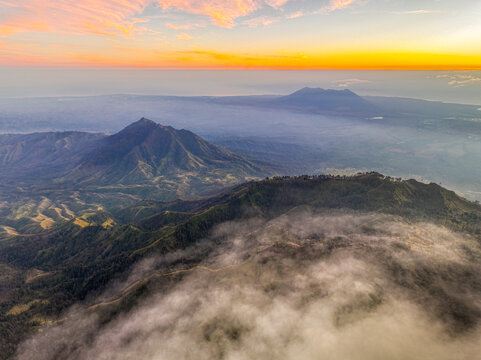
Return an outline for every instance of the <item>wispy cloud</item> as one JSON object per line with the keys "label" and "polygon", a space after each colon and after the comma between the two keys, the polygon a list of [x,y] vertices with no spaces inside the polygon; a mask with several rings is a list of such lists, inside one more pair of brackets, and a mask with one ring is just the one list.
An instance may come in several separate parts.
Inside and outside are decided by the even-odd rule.
{"label": "wispy cloud", "polygon": [[300,10],[286,16],[287,19],[292,19],[299,18],[305,16],[320,14],[325,14],[333,12],[337,10],[345,9],[356,3],[359,3],[363,0],[330,0],[328,4],[315,11],[304,11]]}
{"label": "wispy cloud", "polygon": [[247,15],[264,7],[279,8],[285,4],[288,0],[199,0],[195,1],[177,0],[84,0],[77,2],[66,0],[20,0],[15,2],[7,1],[0,1],[0,10],[3,19],[0,25],[0,35],[9,35],[13,33],[29,31],[44,32],[55,32],[88,33],[111,36],[118,35],[132,35],[136,30],[136,25],[150,20],[140,17],[146,7],[153,4],[160,5],[162,11],[172,10],[207,16],[216,25],[222,27],[234,27],[236,18]]}
{"label": "wispy cloud", "polygon": [[339,87],[347,88],[348,87],[361,84],[370,83],[370,81],[368,80],[355,78],[351,78],[349,79],[344,79],[332,81],[332,83],[336,84]]}
{"label": "wispy cloud", "polygon": [[253,28],[261,26],[268,26],[280,21],[281,19],[277,17],[272,18],[263,16],[261,17],[254,18],[247,20],[246,20],[242,23],[249,27],[253,27]]}
{"label": "wispy cloud", "polygon": [[328,11],[333,11],[341,9],[346,8],[354,3],[360,1],[358,0],[331,0],[329,5],[327,7]]}
{"label": "wispy cloud", "polygon": [[176,38],[180,40],[188,40],[192,39],[192,36],[187,33],[184,33],[176,35]]}
{"label": "wispy cloud", "polygon": [[455,87],[462,87],[474,84],[481,84],[481,77],[469,74],[440,74],[442,75],[437,75],[436,78],[440,79],[444,79],[448,80],[448,84]]}
{"label": "wispy cloud", "polygon": [[165,26],[170,29],[175,30],[188,30],[200,27],[204,27],[206,25],[203,23],[192,23],[182,24],[170,23],[166,23]]}
{"label": "wispy cloud", "polygon": [[[0,23],[0,36],[5,36],[19,32],[62,32],[83,34],[87,33],[111,36],[130,36],[138,31],[138,24],[148,22],[153,18],[141,16],[146,7],[158,5],[163,13],[170,11],[193,14],[207,17],[214,24],[220,27],[230,28],[235,26],[237,18],[246,16],[264,8],[280,9],[290,0],[198,0],[194,1],[178,0],[85,0],[78,2],[66,0],[19,0],[15,2],[0,0],[0,9],[3,19]],[[329,0],[331,1],[318,12],[330,12],[347,7],[360,0]],[[270,24],[277,19],[258,18],[245,23],[256,26]],[[166,26],[178,30],[188,30],[190,25],[178,25],[169,22]],[[287,18],[301,17],[305,14],[301,11],[296,11]]]}
{"label": "wispy cloud", "polygon": [[222,27],[230,28],[235,25],[235,19],[249,14],[264,7],[268,6],[274,8],[279,8],[289,0],[240,0],[230,1],[208,0],[189,1],[183,0],[157,0],[163,9],[174,9],[195,14],[208,16],[215,25]]}
{"label": "wispy cloud", "polygon": [[14,3],[5,1],[0,1],[0,8],[4,13],[3,20],[0,24],[0,34],[8,34],[25,31],[61,32],[80,33],[89,33],[112,36],[119,35],[131,35],[134,31],[137,24],[146,22],[149,20],[136,18],[152,0],[127,0],[123,1],[107,0],[84,0],[80,2],[74,2],[66,0],[53,0],[49,1],[39,0],[19,0]]}
{"label": "wispy cloud", "polygon": [[212,59],[218,61],[222,63],[227,62],[250,62],[258,58],[253,57],[238,55],[206,50],[195,50],[191,51],[182,51],[178,54],[189,56],[204,57]]}
{"label": "wispy cloud", "polygon": [[418,9],[416,10],[397,11],[390,12],[392,13],[390,14],[405,15],[413,15],[428,14],[439,13],[442,11],[438,10],[422,9]]}
{"label": "wispy cloud", "polygon": [[299,18],[305,15],[303,11],[299,11],[295,12],[287,16],[288,19],[292,19]]}
{"label": "wispy cloud", "polygon": [[338,10],[345,9],[356,3],[360,3],[362,1],[360,0],[330,0],[328,4],[315,11],[310,13],[311,14],[325,14],[333,12]]}

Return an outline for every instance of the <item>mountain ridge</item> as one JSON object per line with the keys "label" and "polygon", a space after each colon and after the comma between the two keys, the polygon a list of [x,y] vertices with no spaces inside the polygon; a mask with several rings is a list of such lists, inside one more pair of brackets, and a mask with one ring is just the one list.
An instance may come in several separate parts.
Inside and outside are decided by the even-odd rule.
{"label": "mountain ridge", "polygon": [[185,129],[178,130],[168,126],[164,126],[145,118],[141,118],[140,120],[129,125],[119,132],[102,140],[102,144],[84,157],[72,172],[66,176],[67,180],[83,184],[89,184],[97,182],[101,184],[112,184],[116,183],[130,185],[144,182],[155,181],[158,177],[181,172],[194,172],[213,171],[217,169],[229,169],[236,171],[245,176],[254,176],[264,173],[261,168],[224,148],[214,145]]}
{"label": "mountain ridge", "polygon": [[[0,160],[4,158],[5,166],[0,165],[0,179],[4,179],[0,186],[0,239],[15,233],[24,234],[38,233],[101,208],[107,210],[120,205],[127,206],[139,201],[148,199],[170,201],[181,198],[194,199],[205,197],[249,180],[275,174],[269,165],[256,163],[219,146],[212,144],[188,130],[177,130],[169,126],[164,126],[143,117],[114,135],[79,133],[53,133],[26,135],[0,136]],[[78,223],[85,223],[83,218]]]}
{"label": "mountain ridge", "polygon": [[100,133],[94,133],[75,131],[63,131],[59,132],[52,132],[24,134],[6,134],[0,135],[0,175],[4,176],[11,172],[18,179],[19,172],[25,176],[39,176],[41,171],[48,169],[51,175],[57,173],[61,173],[67,170],[70,165],[78,162],[87,152],[96,147],[98,142],[107,135]]}
{"label": "mountain ridge", "polygon": [[[242,185],[223,195],[197,202],[150,203],[144,202],[123,213],[124,223],[118,222],[116,216],[103,211],[75,219],[42,234],[14,237],[0,243],[0,264],[14,280],[4,284],[0,306],[0,347],[3,353],[12,353],[14,345],[27,334],[31,334],[47,320],[55,322],[60,319],[66,308],[77,301],[89,301],[88,295],[103,289],[113,279],[118,279],[132,264],[155,255],[172,254],[173,264],[182,269],[195,267],[204,257],[206,248],[201,243],[220,223],[260,219],[269,220],[287,213],[294,213],[303,209],[315,213],[331,213],[335,211],[348,211],[352,214],[372,213],[387,214],[411,224],[429,222],[454,230],[469,233],[475,240],[481,237],[481,206],[465,200],[436,184],[425,184],[412,180],[395,180],[376,173],[367,173],[349,177],[324,176],[277,177]],[[452,309],[448,307],[455,298],[449,297],[443,309],[461,326],[468,328],[472,325],[457,315],[467,316],[477,321],[469,308]],[[142,291],[144,282],[140,281],[137,286],[119,295],[119,300],[104,308],[123,309],[125,299],[132,294],[134,302],[137,291]],[[413,278],[429,291],[436,282],[420,268]],[[336,237],[328,244],[331,251],[343,246],[345,239]],[[21,304],[32,304],[16,314],[11,310]],[[366,223],[361,230],[369,236],[372,229]],[[407,245],[399,245],[399,252],[412,251]],[[285,244],[278,249],[296,249],[293,245]],[[178,277],[159,277],[171,283]],[[197,251],[181,252],[191,246]],[[144,210],[145,218],[135,216]],[[214,248],[222,243],[210,243]],[[468,276],[460,271],[458,276]],[[289,235],[281,232],[281,237]]]}

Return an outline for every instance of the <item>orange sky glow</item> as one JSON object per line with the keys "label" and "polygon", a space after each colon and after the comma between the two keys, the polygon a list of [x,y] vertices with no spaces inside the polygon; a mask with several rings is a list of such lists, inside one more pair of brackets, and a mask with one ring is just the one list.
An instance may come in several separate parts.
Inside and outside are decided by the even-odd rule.
{"label": "orange sky glow", "polygon": [[370,69],[443,70],[481,70],[481,6],[471,1],[424,0],[383,2],[372,0],[218,0],[85,0],[80,2],[65,0],[0,0],[0,66],[35,66],[188,69]]}

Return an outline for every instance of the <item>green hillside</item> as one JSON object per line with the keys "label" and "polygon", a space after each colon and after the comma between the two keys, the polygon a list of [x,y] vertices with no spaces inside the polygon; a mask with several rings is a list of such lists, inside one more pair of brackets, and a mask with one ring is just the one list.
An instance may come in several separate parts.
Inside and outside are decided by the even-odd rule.
{"label": "green hillside", "polygon": [[[459,197],[454,193],[434,184],[423,184],[413,180],[403,181],[387,178],[375,172],[351,177],[339,177],[323,176],[316,177],[276,178],[245,184],[231,191],[212,198],[198,201],[176,201],[169,203],[146,201],[108,213],[104,211],[96,212],[69,221],[37,235],[11,237],[0,244],[0,264],[3,270],[0,285],[0,331],[1,335],[0,354],[11,354],[17,342],[46,322],[55,322],[65,309],[77,301],[89,301],[91,294],[99,293],[113,279],[122,279],[131,265],[149,256],[166,254],[189,247],[209,235],[214,226],[222,222],[255,218],[268,220],[295,209],[308,209],[315,212],[328,212],[338,209],[389,214],[411,222],[426,221],[436,223],[481,239],[481,207]],[[214,248],[200,245],[195,253],[179,257],[174,263],[188,267],[195,266]],[[141,287],[134,286],[128,292],[141,291]]]}

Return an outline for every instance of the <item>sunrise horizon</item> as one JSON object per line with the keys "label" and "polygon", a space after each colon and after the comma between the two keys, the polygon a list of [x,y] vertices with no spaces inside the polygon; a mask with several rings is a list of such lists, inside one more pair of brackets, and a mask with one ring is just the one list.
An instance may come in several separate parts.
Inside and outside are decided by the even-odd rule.
{"label": "sunrise horizon", "polygon": [[2,0],[0,4],[0,65],[14,67],[60,67],[152,69],[190,69],[329,70],[481,70],[481,26],[477,23],[481,12],[481,5],[466,1],[460,6],[444,1],[415,1],[377,3],[373,1],[357,0],[302,1],[282,0],[197,1],[165,0],[106,1],[90,0],[81,4],[73,4],[60,0],[49,1],[25,0],[15,2]]}

